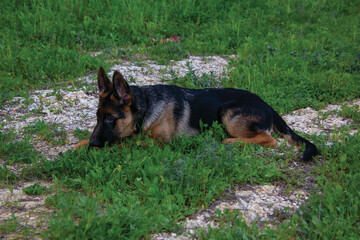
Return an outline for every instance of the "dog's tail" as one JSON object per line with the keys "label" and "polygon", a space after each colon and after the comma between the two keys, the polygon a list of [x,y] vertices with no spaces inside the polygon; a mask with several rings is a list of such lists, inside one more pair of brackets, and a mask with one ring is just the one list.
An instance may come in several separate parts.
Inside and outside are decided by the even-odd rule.
{"label": "dog's tail", "polygon": [[314,156],[318,154],[318,152],[317,148],[314,144],[298,135],[291,129],[277,112],[273,111],[274,121],[273,127],[275,131],[279,133],[292,144],[294,143],[299,146],[304,144],[305,142],[305,151],[302,157],[302,161],[307,161],[312,160]]}

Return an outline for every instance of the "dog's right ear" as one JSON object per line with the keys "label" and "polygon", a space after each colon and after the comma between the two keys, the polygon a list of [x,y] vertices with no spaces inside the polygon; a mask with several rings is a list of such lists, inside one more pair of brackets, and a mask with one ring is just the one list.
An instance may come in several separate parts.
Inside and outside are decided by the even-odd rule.
{"label": "dog's right ear", "polygon": [[98,72],[98,82],[99,96],[100,98],[105,97],[106,93],[108,93],[112,88],[113,87],[112,84],[107,76],[107,75],[103,67],[101,66]]}
{"label": "dog's right ear", "polygon": [[132,95],[128,84],[123,76],[119,71],[115,71],[113,77],[113,85],[116,92],[116,96],[117,96],[121,103],[126,104],[131,104]]}

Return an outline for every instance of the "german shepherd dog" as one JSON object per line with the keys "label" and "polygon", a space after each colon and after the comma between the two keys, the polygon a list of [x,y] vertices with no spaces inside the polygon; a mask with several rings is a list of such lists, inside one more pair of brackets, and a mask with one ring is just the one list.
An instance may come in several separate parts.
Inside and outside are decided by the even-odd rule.
{"label": "german shepherd dog", "polygon": [[291,143],[299,145],[305,144],[305,151],[301,159],[307,161],[312,159],[318,152],[315,145],[295,133],[285,122],[275,110],[256,95],[244,90],[225,88],[191,89],[168,85],[160,85],[137,87],[139,86],[129,86],[120,72],[115,71],[111,83],[104,69],[100,67],[98,74],[99,103],[97,113],[97,123],[90,139],[80,142],[75,148],[90,143],[90,147],[103,148],[106,142],[110,145],[123,139],[141,133],[149,133],[151,137],[159,140],[165,143],[171,141],[176,134],[197,135],[200,130],[200,121],[209,126],[216,121],[223,124],[230,138],[225,139],[223,143],[233,144],[237,142],[244,144],[258,144],[264,146],[276,146],[277,140],[269,134],[274,130],[279,133]]}

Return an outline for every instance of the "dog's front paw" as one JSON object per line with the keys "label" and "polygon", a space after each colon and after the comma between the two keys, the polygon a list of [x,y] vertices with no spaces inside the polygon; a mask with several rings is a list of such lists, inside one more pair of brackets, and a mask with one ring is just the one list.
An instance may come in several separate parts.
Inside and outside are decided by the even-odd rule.
{"label": "dog's front paw", "polygon": [[90,140],[91,139],[85,139],[87,140],[83,140],[76,144],[73,148],[73,150],[75,150],[81,147],[86,146],[89,144]]}
{"label": "dog's front paw", "polygon": [[226,138],[228,139],[224,139],[222,142],[222,144],[232,144],[232,145],[236,143],[238,140],[237,138]]}

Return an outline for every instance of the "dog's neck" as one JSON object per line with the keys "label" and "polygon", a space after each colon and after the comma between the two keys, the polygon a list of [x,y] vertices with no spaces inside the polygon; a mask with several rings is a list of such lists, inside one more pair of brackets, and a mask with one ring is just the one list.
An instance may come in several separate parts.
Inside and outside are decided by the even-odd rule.
{"label": "dog's neck", "polygon": [[133,95],[133,102],[131,106],[131,109],[134,116],[134,128],[133,133],[136,134],[140,133],[142,128],[143,128],[143,122],[147,107],[148,104],[142,90],[141,91],[141,87],[134,86],[130,86],[131,91]]}
{"label": "dog's neck", "polygon": [[161,115],[165,108],[166,102],[162,101],[156,102],[160,104],[153,106],[151,104],[151,99],[157,98],[162,99],[165,97],[160,94],[156,92],[152,91],[152,88],[147,86],[143,87],[131,86],[130,88],[133,95],[134,102],[132,105],[132,111],[134,115],[134,134],[138,133],[142,130],[146,131],[151,128],[151,127],[158,119]]}

